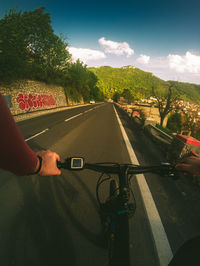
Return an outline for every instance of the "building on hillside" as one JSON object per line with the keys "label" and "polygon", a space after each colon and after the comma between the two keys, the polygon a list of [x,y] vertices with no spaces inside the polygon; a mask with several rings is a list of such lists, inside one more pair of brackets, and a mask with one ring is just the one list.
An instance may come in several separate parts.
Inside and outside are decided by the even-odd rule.
{"label": "building on hillside", "polygon": [[129,65],[127,66],[123,66],[122,69],[134,69],[137,68],[131,65]]}

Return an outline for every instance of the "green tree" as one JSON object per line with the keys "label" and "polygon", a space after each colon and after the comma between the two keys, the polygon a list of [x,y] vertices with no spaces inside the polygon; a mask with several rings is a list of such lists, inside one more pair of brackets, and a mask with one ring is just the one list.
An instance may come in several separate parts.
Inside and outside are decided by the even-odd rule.
{"label": "green tree", "polygon": [[63,37],[55,35],[51,25],[51,21],[49,13],[44,12],[44,6],[31,11],[26,11],[24,12],[13,9],[8,12],[0,21],[0,79],[10,79],[29,78],[39,80],[64,86],[67,100],[70,98],[77,101],[84,99],[85,101],[89,101],[91,97],[97,99],[98,97],[102,99],[102,94],[96,85],[97,81],[97,78],[95,74],[87,69],[86,65],[78,60],[74,63],[72,62],[70,53],[67,49],[68,44]]}
{"label": "green tree", "polygon": [[127,102],[129,104],[133,102],[134,98],[134,97],[131,91],[129,90],[131,89],[124,89],[122,95]]}
{"label": "green tree", "polygon": [[54,78],[58,72],[61,76],[60,70],[66,66],[71,57],[69,53],[66,49],[67,43],[61,38],[54,34],[52,27],[49,13],[44,13],[44,6],[31,11],[26,11],[23,13],[12,8],[0,21],[0,70],[1,68],[0,77],[2,79],[6,77],[11,78],[25,78],[25,77],[41,79],[46,81],[50,77]]}
{"label": "green tree", "polygon": [[169,128],[172,132],[181,133],[182,125],[182,118],[181,113],[175,112],[176,113],[172,113],[169,117],[167,123],[167,128]]}
{"label": "green tree", "polygon": [[96,101],[104,101],[104,95],[101,91],[97,86],[93,87],[92,86],[90,93],[90,99],[94,99]]}
{"label": "green tree", "polygon": [[183,111],[182,116],[183,117],[182,122],[183,126],[183,130],[187,132],[193,136],[194,136],[194,132],[196,131],[195,126],[196,128],[196,118],[198,117],[197,112],[189,112]]}
{"label": "green tree", "polygon": [[116,90],[112,98],[114,102],[118,102],[120,98],[120,95]]}
{"label": "green tree", "polygon": [[79,101],[82,97],[86,102],[88,101],[97,93],[96,82],[97,84],[97,79],[96,75],[87,69],[86,65],[85,65],[78,59],[75,63],[71,63],[69,67],[65,70],[65,75],[66,79],[65,80],[64,86],[68,92],[68,93],[73,99]]}
{"label": "green tree", "polygon": [[17,12],[12,9],[4,18],[0,20],[0,48],[1,52],[0,57],[0,78],[16,76],[20,73],[19,68],[23,73],[28,66],[28,61],[27,44],[25,40],[25,31],[21,22],[21,12]]}

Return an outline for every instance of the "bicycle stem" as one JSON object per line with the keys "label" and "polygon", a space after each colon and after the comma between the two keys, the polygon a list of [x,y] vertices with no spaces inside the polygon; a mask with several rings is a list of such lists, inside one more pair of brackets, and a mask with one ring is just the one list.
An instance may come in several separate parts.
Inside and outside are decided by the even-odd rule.
{"label": "bicycle stem", "polygon": [[121,197],[124,203],[128,201],[130,196],[130,192],[129,185],[128,176],[126,172],[127,172],[128,168],[128,166],[120,166],[119,175],[118,173],[119,181],[120,197]]}

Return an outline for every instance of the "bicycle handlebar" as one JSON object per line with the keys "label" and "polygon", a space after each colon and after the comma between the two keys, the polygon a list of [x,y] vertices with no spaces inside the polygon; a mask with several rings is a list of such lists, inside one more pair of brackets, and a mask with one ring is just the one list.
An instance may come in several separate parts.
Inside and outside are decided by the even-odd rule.
{"label": "bicycle handlebar", "polygon": [[124,171],[128,174],[138,174],[151,172],[163,175],[167,175],[172,177],[176,176],[178,172],[175,168],[175,166],[169,163],[164,163],[157,165],[142,166],[138,165],[130,164],[110,163],[82,163],[81,166],[77,167],[78,166],[72,167],[72,159],[79,159],[83,160],[83,158],[80,158],[74,157],[72,158],[68,158],[63,162],[57,162],[58,169],[63,168],[69,170],[82,170],[87,169],[102,173],[113,174],[118,174],[122,171]]}

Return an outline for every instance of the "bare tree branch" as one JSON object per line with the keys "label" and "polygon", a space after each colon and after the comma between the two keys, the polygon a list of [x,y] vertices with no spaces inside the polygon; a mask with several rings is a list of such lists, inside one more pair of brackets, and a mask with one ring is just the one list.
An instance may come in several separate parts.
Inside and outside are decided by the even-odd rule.
{"label": "bare tree branch", "polygon": [[159,112],[160,116],[160,125],[163,125],[163,122],[165,118],[173,109],[173,103],[178,100],[179,96],[173,83],[170,83],[166,89],[166,87],[158,88],[155,89],[155,87],[153,88],[152,89],[154,96],[157,99]]}

